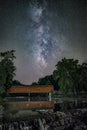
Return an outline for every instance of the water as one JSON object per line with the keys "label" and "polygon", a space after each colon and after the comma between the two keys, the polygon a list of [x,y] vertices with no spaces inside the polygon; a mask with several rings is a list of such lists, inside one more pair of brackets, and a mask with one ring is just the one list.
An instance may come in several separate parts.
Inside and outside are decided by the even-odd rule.
{"label": "water", "polygon": [[22,120],[20,118],[20,121],[13,121],[2,123],[0,126],[0,130],[78,130],[76,129],[81,130],[87,130],[87,110],[86,112],[80,111],[73,111],[73,113],[67,112],[69,113],[65,113],[57,111],[58,112],[53,113],[55,112],[52,112],[42,113],[42,117],[39,117],[38,115],[38,117],[34,119]]}
{"label": "water", "polygon": [[70,101],[65,101],[61,103],[55,103],[55,106],[54,111],[66,111],[74,109],[80,109],[87,108],[87,101],[76,101],[68,102]]}
{"label": "water", "polygon": [[74,102],[66,102],[68,101],[60,103],[55,104],[55,108],[53,112],[49,111],[43,112],[38,113],[38,115],[34,117],[34,116],[25,118],[15,119],[13,121],[8,119],[5,121],[3,118],[3,122],[0,125],[0,130],[78,130],[76,129],[83,130],[87,130],[87,102],[82,101]]}

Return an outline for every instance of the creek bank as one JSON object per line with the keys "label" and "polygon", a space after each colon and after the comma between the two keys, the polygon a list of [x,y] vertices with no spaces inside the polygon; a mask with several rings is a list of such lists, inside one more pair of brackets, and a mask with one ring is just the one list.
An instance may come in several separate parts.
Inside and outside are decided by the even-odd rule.
{"label": "creek bank", "polygon": [[[10,120],[7,121],[9,122],[5,122],[5,119],[4,121],[3,119],[4,123],[3,121],[0,125],[0,129],[3,130],[3,129],[6,130],[87,130],[87,109],[76,109],[78,110],[73,110],[66,112],[57,111],[55,112],[45,111],[47,112],[43,111],[39,111],[35,114],[34,115],[32,112],[31,117],[27,116],[27,118],[20,118],[20,119],[18,118],[12,121]],[[32,115],[33,114],[33,116]]]}

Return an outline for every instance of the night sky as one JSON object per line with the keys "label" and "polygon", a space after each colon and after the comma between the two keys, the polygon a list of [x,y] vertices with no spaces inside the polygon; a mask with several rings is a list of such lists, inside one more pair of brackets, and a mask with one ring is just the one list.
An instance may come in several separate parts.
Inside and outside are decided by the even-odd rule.
{"label": "night sky", "polygon": [[16,71],[16,75],[15,79],[16,79],[25,84],[30,84],[33,82],[38,81],[39,78],[52,73],[55,68],[56,63],[62,58],[64,57],[69,58],[73,58],[77,59],[81,62],[87,61],[87,0],[0,0],[0,51],[4,51],[13,49],[16,50],[15,56],[16,55],[15,65],[17,69]]}

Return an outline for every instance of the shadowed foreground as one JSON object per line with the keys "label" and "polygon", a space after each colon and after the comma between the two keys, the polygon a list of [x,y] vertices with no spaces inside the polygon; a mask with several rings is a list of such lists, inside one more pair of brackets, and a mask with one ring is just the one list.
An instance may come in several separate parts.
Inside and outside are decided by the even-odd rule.
{"label": "shadowed foreground", "polygon": [[64,113],[62,112],[56,111],[58,112],[48,112],[50,111],[44,112],[45,111],[41,112],[36,112],[39,113],[32,116],[27,116],[27,118],[23,118],[23,116],[21,119],[17,118],[16,120],[12,121],[10,120],[5,122],[5,120],[2,121],[4,122],[0,124],[0,130],[87,130],[87,110],[85,109],[76,109],[78,110],[73,110],[69,112]]}

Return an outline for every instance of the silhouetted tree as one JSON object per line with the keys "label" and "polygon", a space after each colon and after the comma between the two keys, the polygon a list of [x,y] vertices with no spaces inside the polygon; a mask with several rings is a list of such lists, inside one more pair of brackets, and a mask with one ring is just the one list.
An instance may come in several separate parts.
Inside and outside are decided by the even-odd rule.
{"label": "silhouetted tree", "polygon": [[49,76],[45,76],[45,77],[39,79],[38,84],[39,85],[51,85],[52,83],[50,81]]}
{"label": "silhouetted tree", "polygon": [[31,86],[38,85],[38,83],[37,82],[33,82],[31,85]]}
{"label": "silhouetted tree", "polygon": [[15,68],[13,60],[17,57],[14,56],[14,52],[16,51],[12,50],[11,51],[1,52],[0,55],[0,82],[1,86],[5,87],[6,92],[8,88],[12,85],[13,77],[14,77],[16,68]]}
{"label": "silhouetted tree", "polygon": [[16,86],[19,85],[21,86],[23,84],[21,82],[17,80],[13,80],[12,85]]}
{"label": "silhouetted tree", "polygon": [[82,63],[82,65],[79,65],[78,70],[78,78],[79,76],[78,81],[78,86],[80,91],[87,91],[87,63]]}
{"label": "silhouetted tree", "polygon": [[58,80],[58,84],[60,87],[61,91],[63,91],[63,92],[66,96],[69,92],[70,94],[72,91],[75,96],[77,94],[78,82],[77,83],[78,77],[77,71],[78,65],[78,60],[71,59],[67,59],[65,58],[63,59],[57,63],[56,68],[56,69],[53,73],[53,74],[55,78],[56,79],[60,79]]}
{"label": "silhouetted tree", "polygon": [[59,89],[59,84],[58,86],[59,78],[57,79],[56,80],[52,74],[51,76],[50,74],[49,79],[51,83],[54,87],[55,88],[53,89],[58,91]]}

